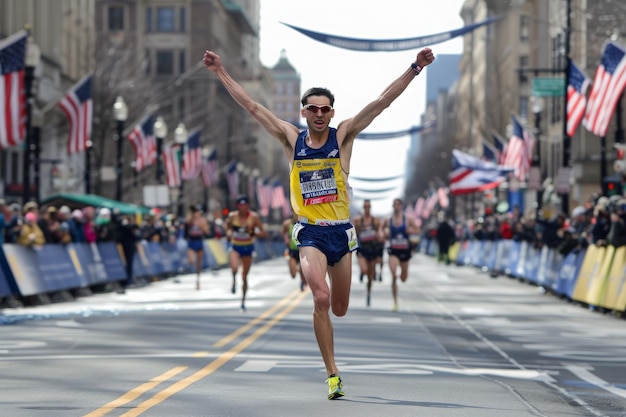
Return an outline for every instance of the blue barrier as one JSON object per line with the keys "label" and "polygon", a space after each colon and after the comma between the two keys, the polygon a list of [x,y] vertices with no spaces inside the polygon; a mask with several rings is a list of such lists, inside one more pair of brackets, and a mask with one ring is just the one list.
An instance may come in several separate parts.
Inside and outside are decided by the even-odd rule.
{"label": "blue barrier", "polygon": [[576,284],[576,280],[578,276],[584,260],[586,252],[584,249],[579,251],[574,251],[569,253],[558,267],[558,271],[556,283],[556,288],[555,292],[558,294],[567,296],[568,298],[572,299]]}
{"label": "blue barrier", "polygon": [[8,277],[10,273],[9,267],[3,252],[4,251],[0,250],[0,297],[8,297],[14,295],[16,289],[12,287],[11,282]]}
{"label": "blue barrier", "polygon": [[78,275],[74,264],[70,255],[65,247],[61,245],[47,245],[35,250],[40,275],[39,279],[43,281],[46,288],[46,292],[50,292],[73,289],[83,287],[86,282]]}
{"label": "blue barrier", "polygon": [[23,296],[29,296],[49,292],[46,284],[41,278],[41,274],[37,260],[35,249],[13,244],[4,244],[2,248],[8,264],[7,278],[12,281],[19,294]]}
{"label": "blue barrier", "polygon": [[78,243],[74,243],[67,246],[67,249],[71,256],[77,256],[79,266],[76,268],[84,287],[87,286],[106,283],[107,281],[107,273],[99,251],[96,244]]}
{"label": "blue barrier", "polygon": [[123,261],[117,244],[113,242],[105,242],[97,244],[99,250],[104,264],[105,269],[107,272],[107,280],[111,282],[126,279],[126,273]]}

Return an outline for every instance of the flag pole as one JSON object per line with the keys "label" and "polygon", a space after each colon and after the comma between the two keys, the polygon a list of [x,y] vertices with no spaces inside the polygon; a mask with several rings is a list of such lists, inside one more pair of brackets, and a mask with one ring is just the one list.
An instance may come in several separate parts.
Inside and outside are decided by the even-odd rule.
{"label": "flag pole", "polygon": [[[568,105],[568,100],[567,87],[570,82],[569,78],[571,62],[570,57],[571,19],[572,9],[571,0],[567,0],[566,5],[565,47],[565,51],[564,55],[565,59],[565,69],[564,73],[565,81],[565,89],[563,97],[563,108],[565,112]],[[567,118],[564,114],[562,126],[563,136],[563,154],[562,167],[565,169],[570,166],[571,152],[571,139],[567,132]],[[561,210],[565,215],[569,215],[569,191],[561,195]]]}

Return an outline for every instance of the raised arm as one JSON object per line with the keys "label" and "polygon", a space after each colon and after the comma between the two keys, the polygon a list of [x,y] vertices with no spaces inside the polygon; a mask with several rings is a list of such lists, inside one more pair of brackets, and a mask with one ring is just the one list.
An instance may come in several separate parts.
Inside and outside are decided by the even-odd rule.
{"label": "raised arm", "polygon": [[351,144],[355,137],[369,125],[385,109],[390,106],[393,101],[403,93],[410,83],[419,73],[426,66],[432,63],[435,59],[431,48],[423,48],[417,55],[414,65],[409,66],[400,77],[395,80],[373,101],[368,104],[355,116],[340,123],[338,127],[338,136],[342,142],[340,146],[344,147]]}
{"label": "raised arm", "polygon": [[222,64],[221,57],[214,52],[206,50],[203,57],[203,62],[206,68],[215,73],[223,85],[235,101],[260,123],[268,133],[279,140],[283,146],[292,149],[298,134],[298,128],[292,124],[278,118],[265,107],[259,103],[253,100],[244,88],[239,83],[235,81]]}

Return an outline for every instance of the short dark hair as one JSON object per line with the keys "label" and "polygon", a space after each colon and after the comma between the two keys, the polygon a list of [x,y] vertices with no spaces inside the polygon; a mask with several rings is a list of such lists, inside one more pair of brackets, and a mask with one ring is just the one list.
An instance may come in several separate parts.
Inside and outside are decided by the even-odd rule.
{"label": "short dark hair", "polygon": [[335,99],[333,94],[328,89],[320,87],[313,87],[306,90],[302,97],[301,102],[302,106],[308,104],[308,98],[311,96],[324,96],[329,98],[331,107],[334,106]]}

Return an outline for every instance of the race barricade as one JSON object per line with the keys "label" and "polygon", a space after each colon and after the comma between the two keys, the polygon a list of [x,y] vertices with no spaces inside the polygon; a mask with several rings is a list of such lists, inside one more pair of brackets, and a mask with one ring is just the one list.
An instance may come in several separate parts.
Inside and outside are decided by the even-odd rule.
{"label": "race barricade", "polygon": [[528,266],[526,260],[528,250],[529,246],[528,242],[522,241],[524,242],[517,242],[513,245],[510,259],[511,263],[511,275],[517,278],[523,279],[527,278],[528,272]]}
{"label": "race barricade", "polygon": [[106,283],[108,279],[107,272],[99,250],[97,244],[77,243],[67,244],[66,248],[71,258],[76,260],[75,265],[76,271],[83,281],[84,286],[88,286]]}
{"label": "race barricade", "polygon": [[122,258],[118,249],[118,245],[114,242],[102,242],[96,244],[99,251],[105,269],[107,274],[107,281],[109,282],[122,280],[126,279],[126,272]]}
{"label": "race barricade", "polygon": [[525,255],[525,263],[524,267],[525,271],[524,276],[520,277],[526,279],[531,282],[538,284],[538,275],[540,267],[541,256],[541,252],[536,248],[532,245],[527,244],[527,247]]}
{"label": "race barricade", "polygon": [[511,275],[510,260],[513,245],[514,241],[508,239],[506,240],[502,240],[498,242],[495,252],[495,262],[492,271],[498,273],[502,273],[507,275]]}
{"label": "race barricade", "polygon": [[610,269],[607,276],[605,284],[606,289],[605,290],[601,301],[600,306],[611,310],[622,311],[626,308],[626,302],[620,302],[620,298],[623,297],[622,293],[625,292],[624,288],[626,285],[626,245],[618,248],[614,248],[614,253]]}
{"label": "race barricade", "polygon": [[599,274],[606,254],[606,247],[598,247],[594,245],[590,245],[586,251],[585,257],[579,272],[573,294],[571,299],[581,302],[593,305],[595,301],[590,298],[590,291],[596,278]]}
{"label": "race barricade", "polygon": [[452,262],[456,262],[458,258],[461,246],[460,242],[456,241],[450,246],[450,248],[448,252],[449,260]]}
{"label": "race barricade", "polygon": [[5,258],[2,250],[0,250],[0,298],[9,297],[15,294],[11,287],[11,284],[7,276],[8,272],[8,265]]}
{"label": "race barricade", "polygon": [[577,280],[585,257],[586,252],[584,249],[579,251],[572,251],[565,257],[557,269],[558,273],[557,274],[556,285],[554,288],[555,294],[563,295],[572,300]]}
{"label": "race barricade", "polygon": [[220,239],[214,239],[216,238],[207,240],[207,245],[212,256],[213,256],[216,267],[223,267],[228,265],[228,254],[227,241]]}
{"label": "race barricade", "polygon": [[482,268],[491,271],[495,270],[497,251],[497,247],[499,246],[499,242],[495,241],[486,241],[483,250],[483,255]]}

